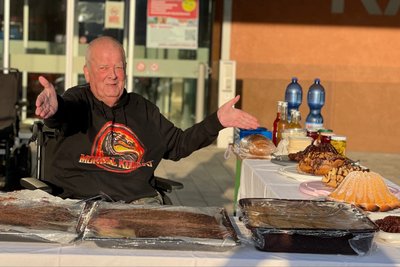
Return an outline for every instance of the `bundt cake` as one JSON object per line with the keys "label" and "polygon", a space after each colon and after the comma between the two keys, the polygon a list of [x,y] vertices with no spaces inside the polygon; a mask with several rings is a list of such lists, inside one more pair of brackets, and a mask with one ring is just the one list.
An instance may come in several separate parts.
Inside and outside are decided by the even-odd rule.
{"label": "bundt cake", "polygon": [[386,211],[400,207],[400,200],[395,195],[391,193],[382,176],[375,172],[353,171],[348,174],[343,181],[328,197],[329,200],[340,201],[357,205],[363,209],[369,211]]}

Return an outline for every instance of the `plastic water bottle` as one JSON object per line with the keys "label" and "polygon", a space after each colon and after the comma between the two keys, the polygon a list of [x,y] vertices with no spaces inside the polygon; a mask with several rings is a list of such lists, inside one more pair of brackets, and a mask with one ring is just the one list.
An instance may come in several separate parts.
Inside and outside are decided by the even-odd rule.
{"label": "plastic water bottle", "polygon": [[306,119],[306,129],[309,130],[317,130],[323,128],[323,118],[321,112],[321,110],[325,102],[325,91],[324,87],[320,84],[320,79],[316,78],[313,83],[310,87],[308,91],[307,97],[308,105],[310,109],[310,111]]}
{"label": "plastic water bottle", "polygon": [[295,77],[293,77],[291,83],[288,84],[285,93],[285,101],[288,102],[288,121],[291,121],[291,110],[299,110],[299,106],[301,105],[302,101],[302,88],[298,82],[298,79]]}

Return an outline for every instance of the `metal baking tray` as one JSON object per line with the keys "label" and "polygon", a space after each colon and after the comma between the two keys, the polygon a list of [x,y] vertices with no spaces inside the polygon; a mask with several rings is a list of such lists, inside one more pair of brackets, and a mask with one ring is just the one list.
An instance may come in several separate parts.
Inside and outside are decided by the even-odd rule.
{"label": "metal baking tray", "polygon": [[374,235],[378,230],[377,226],[369,219],[363,211],[355,206],[350,204],[328,201],[304,200],[271,199],[265,198],[246,198],[239,200],[239,206],[242,213],[242,219],[247,228],[251,230],[253,238],[256,248],[263,251],[280,252],[358,255],[364,255],[369,253],[372,247]]}
{"label": "metal baking tray", "polygon": [[94,241],[99,247],[116,248],[123,248],[189,250],[225,251],[237,246],[239,243],[237,236],[229,217],[224,208],[210,207],[159,206],[147,206],[113,203],[99,202],[93,207],[83,234],[83,241]]}
{"label": "metal baking tray", "polygon": [[0,241],[27,242],[69,243],[75,241],[79,236],[82,231],[83,220],[82,213],[87,203],[65,200],[39,192],[24,190],[4,194],[0,194]]}

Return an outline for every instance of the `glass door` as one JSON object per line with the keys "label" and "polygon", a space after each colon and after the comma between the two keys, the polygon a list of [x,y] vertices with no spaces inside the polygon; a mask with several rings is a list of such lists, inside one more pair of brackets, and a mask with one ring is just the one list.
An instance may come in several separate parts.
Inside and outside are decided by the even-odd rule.
{"label": "glass door", "polygon": [[[23,115],[27,122],[34,118],[35,100],[42,89],[37,80],[39,75],[44,75],[53,83],[60,94],[67,88],[85,82],[83,74],[84,56],[87,44],[96,37],[105,35],[114,37],[122,43],[127,53],[128,71],[127,90],[139,93],[159,106],[162,113],[179,127],[187,128],[204,117],[204,105],[208,89],[208,67],[210,59],[211,33],[213,10],[213,0],[186,0],[182,1],[170,0],[122,0],[118,1],[98,0],[11,0],[10,5],[10,67],[19,69],[23,74],[23,84],[24,96],[29,104]],[[185,44],[184,49],[162,44],[166,37],[175,44],[182,37],[162,36],[151,32],[154,39],[150,47],[145,39],[149,37],[148,24],[159,18],[161,23],[176,25],[175,32],[183,33],[193,46]],[[183,27],[179,26],[181,19],[170,20],[168,10],[163,10],[165,16],[149,16],[148,9],[149,3],[157,3],[156,10],[159,10],[160,3],[164,6],[180,4],[181,9],[188,11],[198,10],[194,20],[186,23]],[[0,48],[4,47],[1,36],[0,34]],[[4,6],[4,0],[0,0],[0,6]],[[0,14],[4,13],[0,7]],[[192,31],[194,25],[196,31]]]}
{"label": "glass door", "polygon": [[[170,8],[155,6],[155,0],[137,0],[135,8],[135,44],[133,54],[133,65],[132,90],[144,96],[157,105],[163,114],[179,127],[187,128],[204,118],[204,105],[208,89],[208,69],[210,58],[211,36],[211,28],[213,20],[213,0],[202,1],[198,0],[188,1],[157,1],[158,6],[162,2]],[[194,14],[191,20],[182,20],[178,13],[183,10],[188,11],[198,10],[198,13]],[[194,39],[195,47],[190,47]],[[179,6],[172,6],[179,2]],[[155,31],[152,27],[158,27]],[[169,28],[166,31],[163,27]],[[175,38],[170,37],[175,34]]]}
{"label": "glass door", "polygon": [[[80,0],[77,4],[76,20],[78,21],[78,33],[79,47],[86,44],[96,37],[103,35],[112,36],[123,43],[128,56],[127,90],[140,94],[157,105],[166,117],[179,127],[187,128],[204,117],[204,105],[208,87],[206,82],[199,83],[199,79],[208,80],[207,68],[210,58],[212,16],[213,12],[213,0],[204,1],[196,0],[181,1],[169,0],[137,0],[130,1]],[[149,32],[149,24],[155,18],[168,24],[168,20],[172,21],[169,25],[173,24],[174,30],[170,32],[175,34],[181,30],[194,29],[189,27],[185,28],[188,24],[181,26],[182,19],[171,20],[167,7],[160,16],[152,16],[149,10],[151,3],[158,11],[163,7],[176,5],[184,10],[197,10],[196,17],[196,36],[190,36],[191,32],[187,32],[187,38],[196,40],[196,45],[185,49],[173,47],[174,39],[170,38],[172,45],[163,44],[164,39],[169,37],[158,38],[157,43],[148,47],[148,39],[151,34],[157,39],[153,32]],[[79,48],[79,57],[83,56],[83,50]],[[198,89],[198,83],[202,87],[200,93]],[[132,48],[130,40],[133,40],[134,45]],[[176,37],[175,44],[180,39]],[[164,34],[160,30],[157,34]]]}
{"label": "glass door", "polygon": [[[9,4],[9,16],[5,16],[5,4],[6,0],[0,0],[0,12],[2,28],[0,34],[0,47],[4,46],[4,25],[8,23],[10,27],[9,35],[9,64],[10,68],[17,68],[22,74],[22,100],[27,101],[28,105],[23,109],[22,118],[24,121],[34,117],[35,101],[36,97],[41,90],[41,88],[37,81],[38,75],[45,75],[55,85],[58,92],[62,93],[63,87],[59,86],[64,77],[65,69],[62,63],[65,58],[65,34],[66,0],[55,0],[51,1],[41,0],[8,0]],[[1,50],[2,57],[8,52]]]}

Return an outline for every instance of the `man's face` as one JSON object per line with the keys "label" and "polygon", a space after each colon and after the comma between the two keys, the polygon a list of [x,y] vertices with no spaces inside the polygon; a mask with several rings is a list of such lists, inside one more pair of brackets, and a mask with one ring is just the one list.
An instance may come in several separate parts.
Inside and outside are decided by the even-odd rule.
{"label": "man's face", "polygon": [[107,105],[111,107],[115,105],[123,92],[125,84],[125,60],[123,57],[122,51],[115,44],[104,42],[93,47],[92,48],[88,64],[84,66],[84,72],[86,80],[90,83],[91,90],[97,99],[101,100]]}

